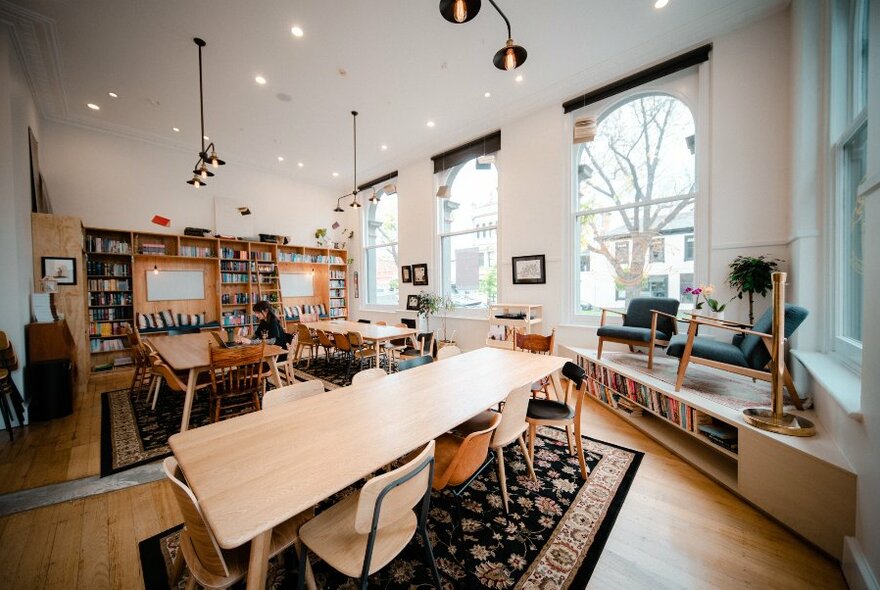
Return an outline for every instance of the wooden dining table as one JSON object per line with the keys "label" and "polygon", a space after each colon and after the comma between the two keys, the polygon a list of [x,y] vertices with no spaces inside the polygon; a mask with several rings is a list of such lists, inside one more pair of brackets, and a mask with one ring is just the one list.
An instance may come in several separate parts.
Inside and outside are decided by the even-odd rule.
{"label": "wooden dining table", "polygon": [[[146,338],[165,362],[176,372],[184,372],[188,373],[180,433],[188,430],[192,407],[198,375],[210,369],[210,346],[218,346],[217,341],[211,333],[206,331],[198,333],[173,336],[153,336]],[[265,346],[264,357],[270,368],[272,378],[277,385],[282,383],[276,363],[276,357],[288,351],[278,346],[273,344]]]}
{"label": "wooden dining table", "polygon": [[207,522],[221,547],[230,550],[252,540],[247,587],[264,589],[271,536],[273,528],[483,411],[500,403],[512,390],[551,374],[558,385],[558,371],[568,359],[486,347],[377,379],[173,435],[168,441]]}
{"label": "wooden dining table", "polygon": [[375,366],[379,367],[380,346],[385,342],[414,335],[418,332],[414,328],[408,328],[342,320],[330,320],[305,323],[310,330],[321,330],[328,332],[346,334],[350,332],[359,332],[365,343],[373,343],[375,358]]}

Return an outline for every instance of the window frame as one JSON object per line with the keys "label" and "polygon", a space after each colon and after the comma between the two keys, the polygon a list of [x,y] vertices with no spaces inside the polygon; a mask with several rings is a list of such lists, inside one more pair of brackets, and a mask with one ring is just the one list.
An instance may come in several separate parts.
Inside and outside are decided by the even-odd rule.
{"label": "window frame", "polygon": [[[376,303],[370,302],[370,288],[371,282],[369,274],[370,269],[368,262],[369,251],[392,247],[397,247],[399,256],[400,230],[400,198],[399,193],[394,193],[398,198],[396,215],[397,219],[397,241],[373,245],[367,245],[369,233],[368,225],[370,221],[370,211],[379,204],[368,201],[362,209],[361,221],[362,235],[362,258],[361,271],[364,278],[363,283],[364,288],[361,309],[377,311],[395,311],[401,308],[401,301],[402,281],[397,291],[398,299],[397,304]],[[393,178],[384,182],[396,184],[397,179]],[[386,194],[382,188],[377,191],[383,198]],[[400,265],[397,266],[397,277],[400,282]]]}

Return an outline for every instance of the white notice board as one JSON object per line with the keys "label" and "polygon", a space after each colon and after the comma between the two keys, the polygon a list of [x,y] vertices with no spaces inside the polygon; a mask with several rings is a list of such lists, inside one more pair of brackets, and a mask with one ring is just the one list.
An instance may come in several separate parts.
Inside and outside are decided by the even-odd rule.
{"label": "white notice board", "polygon": [[184,300],[205,299],[204,278],[204,271],[159,271],[157,275],[153,270],[146,270],[147,301]]}
{"label": "white notice board", "polygon": [[282,297],[310,297],[314,295],[313,280],[314,277],[312,273],[281,273],[279,276]]}

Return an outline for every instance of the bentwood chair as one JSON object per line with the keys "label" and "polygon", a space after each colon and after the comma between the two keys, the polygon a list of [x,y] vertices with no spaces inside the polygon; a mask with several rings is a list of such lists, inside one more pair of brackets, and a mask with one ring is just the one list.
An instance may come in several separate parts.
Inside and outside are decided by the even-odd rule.
{"label": "bentwood chair", "polygon": [[265,344],[227,348],[210,347],[210,367],[212,410],[213,422],[219,421],[224,404],[227,400],[226,408],[244,408],[250,406],[255,410],[260,410],[260,395],[263,390],[264,373],[262,369]]}
{"label": "bentwood chair", "polygon": [[329,364],[331,357],[335,350],[335,344],[332,337],[326,332],[322,330],[316,330],[317,339],[319,348],[323,348],[326,362]]}
{"label": "bentwood chair", "polygon": [[[627,344],[632,352],[637,347],[648,347],[648,369],[652,369],[655,346],[667,346],[677,331],[676,321],[670,317],[674,318],[678,312],[680,301],[670,298],[646,297],[648,298],[634,298],[630,302],[626,312],[612,309],[602,308],[600,326],[596,333],[599,338],[596,358],[601,358],[603,346],[605,341]],[[623,325],[605,325],[607,312],[619,314],[623,317]]]}
{"label": "bentwood chair", "polygon": [[325,392],[322,381],[314,379],[285,386],[267,391],[263,396],[262,401],[262,410],[311,397]]}
{"label": "bentwood chair", "polygon": [[434,358],[429,355],[422,356],[398,362],[397,367],[398,372],[404,371],[420,366],[432,363]]}
{"label": "bentwood chair", "polygon": [[20,426],[24,424],[24,409],[22,397],[12,378],[12,372],[18,368],[18,360],[11,342],[4,331],[0,331],[0,407],[10,441],[14,440],[12,424],[13,410]]}
{"label": "bentwood chair", "polygon": [[[528,453],[530,460],[534,462],[534,449],[538,426],[545,425],[564,426],[566,433],[570,453],[577,452],[582,478],[587,479],[589,471],[585,461],[581,431],[581,416],[584,397],[586,390],[585,370],[573,362],[566,362],[562,370],[562,375],[568,382],[563,387],[565,393],[562,401],[543,399],[529,399],[526,420],[529,425],[529,448]],[[572,426],[574,431],[574,446],[572,442]],[[574,407],[570,406],[572,401],[576,403]]]}
{"label": "bentwood chair", "polygon": [[298,365],[302,357],[303,350],[309,349],[309,356],[306,361],[306,368],[308,368],[311,360],[316,356],[319,343],[312,335],[309,329],[304,323],[297,324],[297,343],[294,358],[294,362]]}
{"label": "bentwood chair", "polygon": [[[375,477],[366,482],[359,492],[351,494],[304,524],[299,531],[304,549],[300,553],[300,572],[307,572],[308,551],[312,551],[331,567],[347,576],[359,579],[359,588],[367,590],[369,576],[385,567],[410,543],[414,535],[418,531],[435,588],[442,588],[426,526],[430,508],[431,482],[434,475],[435,442],[431,440],[416,457],[397,469]],[[300,575],[298,588],[303,589],[304,576]],[[416,506],[420,506],[418,518],[413,510]]]}
{"label": "bentwood chair", "polygon": [[[246,575],[249,560],[250,542],[231,550],[221,549],[213,533],[204,518],[198,501],[186,482],[183,473],[174,457],[167,457],[163,463],[165,474],[172,484],[172,490],[185,522],[180,535],[179,550],[172,567],[171,585],[176,588],[185,564],[191,575],[187,588],[195,588],[196,583],[206,588],[221,589],[230,587]],[[275,527],[272,532],[269,554],[274,557],[294,545],[298,553],[303,555],[297,534],[303,524],[313,516],[313,509],[299,514]],[[310,589],[315,587],[309,563],[305,562],[303,567]]]}
{"label": "bentwood chair", "polygon": [[404,360],[421,357],[421,356],[428,355],[434,356],[432,352],[434,340],[434,336],[433,332],[428,332],[426,333],[419,333],[412,342],[413,346],[410,346],[404,349],[399,352],[399,358]]}
{"label": "bentwood chair", "polygon": [[[517,332],[514,333],[514,341],[515,349],[534,354],[548,355],[553,354],[555,341],[555,327],[549,336],[545,336],[540,334],[521,334]],[[548,387],[552,386],[552,380],[549,376],[545,376],[540,380],[532,384],[531,389],[533,396],[539,392],[543,392],[545,397],[549,399],[549,392]]]}
{"label": "bentwood chair", "polygon": [[[510,392],[504,404],[501,414],[501,420],[491,439],[490,448],[496,455],[498,480],[501,489],[505,512],[509,512],[508,505],[509,498],[507,490],[503,449],[514,442],[519,444],[531,478],[537,481],[532,462],[525,440],[525,433],[528,428],[526,417],[530,395],[530,387],[524,386]],[[499,414],[495,411],[487,410],[456,427],[454,431],[460,434],[482,431],[489,427]]]}
{"label": "bentwood chair", "polygon": [[371,346],[364,342],[362,334],[359,332],[354,331],[352,332],[348,332],[347,336],[351,344],[352,350],[352,360],[359,362],[359,370],[363,369],[364,364],[369,364],[374,358],[374,350]]}
{"label": "bentwood chair", "polygon": [[437,356],[438,361],[458,355],[462,353],[462,350],[458,346],[452,345],[446,345],[439,349]]}
{"label": "bentwood chair", "polygon": [[380,368],[371,368],[357,372],[352,378],[352,385],[362,384],[385,377],[387,374],[385,370]]}

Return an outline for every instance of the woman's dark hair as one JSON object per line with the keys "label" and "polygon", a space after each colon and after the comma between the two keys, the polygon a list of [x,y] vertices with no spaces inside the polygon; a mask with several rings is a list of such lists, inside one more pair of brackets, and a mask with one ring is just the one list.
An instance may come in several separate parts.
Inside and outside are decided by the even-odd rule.
{"label": "woman's dark hair", "polygon": [[255,303],[253,307],[253,312],[262,312],[267,313],[268,317],[267,319],[271,319],[275,318],[274,310],[271,306],[267,301],[260,301]]}

